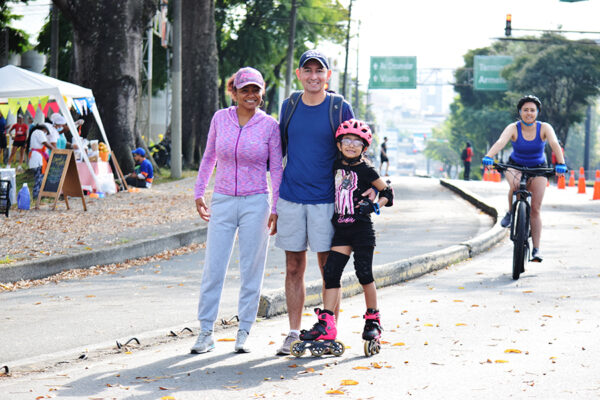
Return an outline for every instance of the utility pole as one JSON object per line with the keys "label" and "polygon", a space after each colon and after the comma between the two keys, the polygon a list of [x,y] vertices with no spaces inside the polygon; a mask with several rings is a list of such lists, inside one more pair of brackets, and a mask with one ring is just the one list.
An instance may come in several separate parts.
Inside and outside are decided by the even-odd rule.
{"label": "utility pole", "polygon": [[[357,116],[359,115],[359,79],[359,39],[360,25],[361,23],[359,19],[358,24],[357,34],[356,47],[357,45],[356,52],[356,74],[355,85],[354,106],[354,111]],[[363,118],[364,120],[364,115]]]}
{"label": "utility pole", "polygon": [[347,31],[345,51],[345,62],[344,71],[343,82],[341,90],[344,97],[346,96],[347,81],[348,65],[349,45],[350,37],[351,17],[351,13],[353,0],[350,0],[349,8],[348,13],[348,18]]}
{"label": "utility pole", "polygon": [[590,152],[591,130],[592,109],[591,105],[588,105],[586,112],[585,130],[584,151],[584,162],[583,160],[584,174],[587,174],[588,170],[589,172]]}
{"label": "utility pole", "polygon": [[293,64],[294,44],[295,40],[296,24],[296,11],[297,9],[296,0],[292,0],[290,20],[290,32],[288,44],[287,55],[287,66],[285,86],[285,98],[289,97],[291,90]]}
{"label": "utility pole", "polygon": [[182,6],[182,0],[173,0],[173,7],[174,14],[173,23],[173,41],[172,84],[171,131],[171,176],[174,178],[180,178],[182,174],[182,150],[181,97],[182,93],[181,46]]}
{"label": "utility pole", "polygon": [[51,14],[51,29],[50,68],[50,76],[54,78],[58,78],[58,67],[59,27],[59,9],[54,5],[52,5]]}
{"label": "utility pole", "polygon": [[153,30],[152,25],[148,28],[147,37],[147,53],[147,92],[148,106],[147,110],[148,114],[146,138],[147,137],[149,141],[151,137],[151,123],[152,101],[152,88],[153,70],[152,66],[153,60]]}

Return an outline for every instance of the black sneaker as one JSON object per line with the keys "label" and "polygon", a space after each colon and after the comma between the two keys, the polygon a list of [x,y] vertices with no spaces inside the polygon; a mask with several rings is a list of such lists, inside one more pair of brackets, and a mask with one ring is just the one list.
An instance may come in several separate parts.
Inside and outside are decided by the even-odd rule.
{"label": "black sneaker", "polygon": [[543,260],[541,253],[538,248],[533,248],[532,253],[531,261],[534,262],[542,262]]}
{"label": "black sneaker", "polygon": [[506,228],[510,226],[511,222],[511,213],[509,212],[507,212],[501,221],[501,226],[504,228]]}

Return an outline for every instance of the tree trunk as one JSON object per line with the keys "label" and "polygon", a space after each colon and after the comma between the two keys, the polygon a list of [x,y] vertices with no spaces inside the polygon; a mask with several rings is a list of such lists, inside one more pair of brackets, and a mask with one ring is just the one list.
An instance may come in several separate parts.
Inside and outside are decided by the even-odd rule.
{"label": "tree trunk", "polygon": [[183,118],[182,131],[182,142],[183,156],[187,167],[198,165],[200,161],[206,142],[211,119],[218,106],[218,63],[214,15],[215,9],[214,0],[182,0],[184,12],[182,20],[182,84],[183,88],[182,99],[182,114]]}
{"label": "tree trunk", "polygon": [[136,119],[138,99],[140,95],[140,72],[142,52],[142,38],[149,23],[157,8],[157,3],[153,0],[100,0],[93,2],[81,0],[52,0],[73,24],[73,36],[74,68],[72,72],[73,81],[93,90],[98,108],[110,143],[124,172],[132,171],[134,165],[131,150],[142,144],[140,133],[136,129]]}

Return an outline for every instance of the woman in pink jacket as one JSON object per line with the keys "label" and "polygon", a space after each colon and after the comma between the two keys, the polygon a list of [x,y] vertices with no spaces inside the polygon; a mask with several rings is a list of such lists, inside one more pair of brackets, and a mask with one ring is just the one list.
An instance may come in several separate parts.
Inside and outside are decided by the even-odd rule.
{"label": "woman in pink jacket", "polygon": [[[282,160],[279,127],[277,122],[260,109],[265,88],[264,79],[258,70],[248,67],[239,70],[228,82],[228,89],[236,105],[216,112],[211,122],[206,147],[199,170],[195,188],[196,206],[201,218],[208,221],[207,245],[198,312],[201,331],[197,340],[191,349],[191,354],[203,353],[214,349],[213,328],[217,315],[223,285],[236,234],[239,236],[241,289],[238,304],[239,329],[235,346],[235,352],[248,352],[245,343],[257,313],[264,272],[269,235],[275,235],[277,222],[276,207],[282,175]],[[204,198],[205,190],[216,164],[216,175],[210,208]],[[269,212],[269,192],[267,182],[267,171],[271,176],[272,200]]]}

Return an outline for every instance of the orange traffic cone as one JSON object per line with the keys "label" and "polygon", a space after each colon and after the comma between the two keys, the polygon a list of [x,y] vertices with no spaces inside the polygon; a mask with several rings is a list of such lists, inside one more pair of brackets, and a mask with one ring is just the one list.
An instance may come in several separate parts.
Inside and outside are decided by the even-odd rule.
{"label": "orange traffic cone", "polygon": [[564,175],[565,174],[562,174],[558,176],[557,188],[560,189],[565,189],[566,183],[566,179]]}
{"label": "orange traffic cone", "polygon": [[583,167],[580,167],[579,173],[578,186],[578,194],[584,194],[586,193],[586,189],[585,174]]}
{"label": "orange traffic cone", "polygon": [[594,186],[593,200],[600,200],[600,170],[596,170]]}
{"label": "orange traffic cone", "polygon": [[495,181],[497,182],[501,182],[502,178],[500,172],[498,171],[494,171],[496,172],[495,175]]}
{"label": "orange traffic cone", "polygon": [[488,181],[489,179],[488,168],[484,168],[483,179],[483,181]]}
{"label": "orange traffic cone", "polygon": [[575,171],[573,170],[569,171],[571,172],[568,184],[569,187],[574,187],[575,185],[575,176],[574,178]]}

